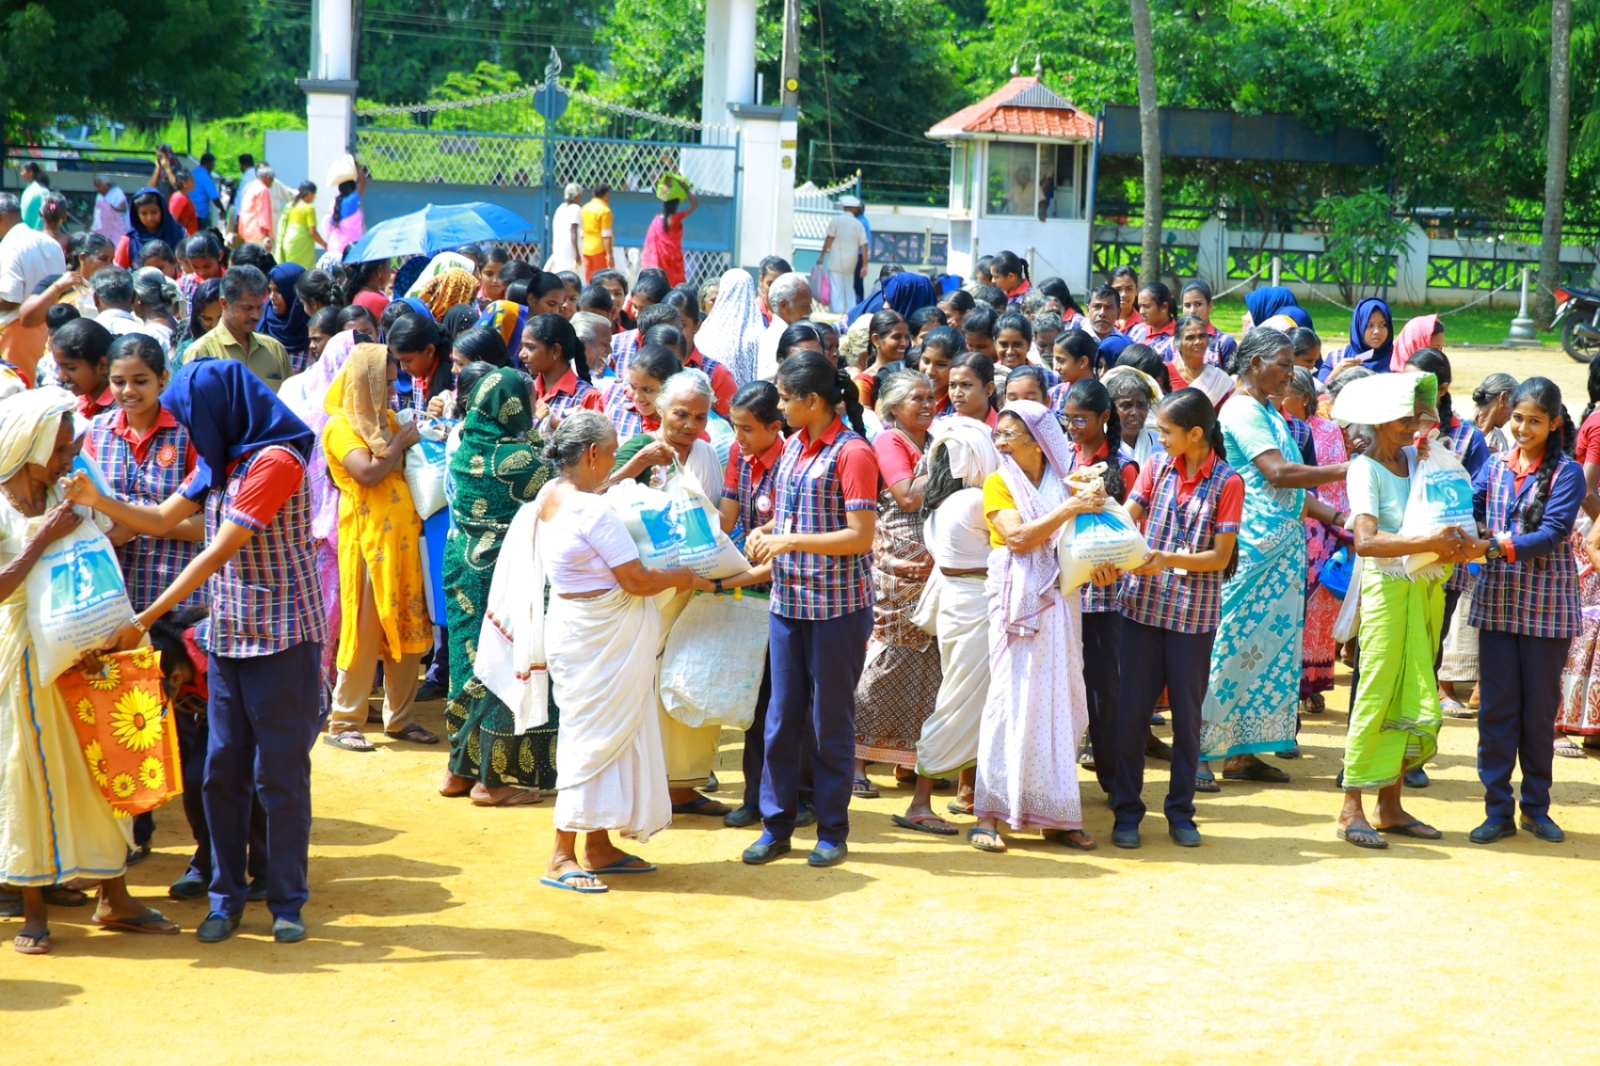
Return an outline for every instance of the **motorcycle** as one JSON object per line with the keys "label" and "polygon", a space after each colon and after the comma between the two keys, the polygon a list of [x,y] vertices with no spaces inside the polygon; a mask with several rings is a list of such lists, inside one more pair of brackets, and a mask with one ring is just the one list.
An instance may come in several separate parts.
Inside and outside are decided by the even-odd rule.
{"label": "motorcycle", "polygon": [[1554,290],[1558,309],[1551,328],[1560,327],[1562,346],[1569,356],[1580,363],[1589,363],[1600,351],[1600,290],[1560,286]]}

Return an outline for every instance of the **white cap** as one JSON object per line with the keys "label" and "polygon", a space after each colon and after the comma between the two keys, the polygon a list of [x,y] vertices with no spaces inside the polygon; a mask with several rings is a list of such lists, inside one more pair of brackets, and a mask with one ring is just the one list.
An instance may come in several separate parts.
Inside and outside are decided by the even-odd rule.
{"label": "white cap", "polygon": [[853,195],[846,195],[839,198],[837,202],[841,208],[856,208],[863,207],[863,203],[861,199]]}

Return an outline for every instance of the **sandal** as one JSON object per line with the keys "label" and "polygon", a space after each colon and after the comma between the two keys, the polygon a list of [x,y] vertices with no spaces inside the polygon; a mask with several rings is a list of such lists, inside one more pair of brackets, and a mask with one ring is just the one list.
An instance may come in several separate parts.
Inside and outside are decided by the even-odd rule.
{"label": "sandal", "polygon": [[1556,738],[1553,751],[1556,756],[1581,759],[1586,757],[1582,748],[1564,736]]}
{"label": "sandal", "polygon": [[28,955],[43,955],[49,953],[51,945],[50,940],[51,932],[47,929],[37,936],[30,934],[20,933],[15,936],[13,942],[14,950],[18,953]]}
{"label": "sandal", "polygon": [[1414,819],[1408,822],[1391,826],[1375,826],[1376,831],[1380,833],[1395,833],[1418,839],[1429,840],[1438,840],[1442,838],[1442,832],[1418,820]]}
{"label": "sandal", "polygon": [[1291,777],[1283,771],[1256,760],[1240,770],[1224,770],[1223,778],[1227,780],[1243,780],[1270,783],[1288,783]]}
{"label": "sandal", "polygon": [[997,830],[974,827],[967,831],[966,837],[968,844],[981,851],[999,853],[1005,852],[1007,849]]}
{"label": "sandal", "polygon": [[504,786],[511,790],[496,797],[491,789],[479,782],[473,786],[468,793],[474,806],[481,807],[512,807],[539,804],[543,798],[538,789],[531,789],[518,786]]}
{"label": "sandal", "polygon": [[891,817],[895,824],[907,829],[943,836],[958,835],[958,829],[936,815],[928,814],[905,816],[896,814]]}
{"label": "sandal", "polygon": [[[91,900],[88,895],[78,890],[58,885],[53,885],[43,889],[43,897],[46,905],[61,907],[76,907],[85,905]],[[0,888],[0,917],[11,918],[23,917],[24,911],[21,892]]]}
{"label": "sandal", "polygon": [[143,914],[122,918],[102,918],[97,915],[91,917],[90,923],[111,930],[122,932],[164,935],[177,935],[180,931],[180,926],[166,919],[159,911],[149,910]]}
{"label": "sandal", "polygon": [[673,814],[714,816],[719,818],[731,813],[732,808],[709,797],[703,796],[685,803],[675,803],[670,806]]}
{"label": "sandal", "polygon": [[[452,772],[447,774],[444,786],[437,789],[440,795],[446,798],[459,798],[470,795],[478,783]],[[460,786],[451,786],[450,782],[454,780],[465,780],[467,784]]]}
{"label": "sandal", "polygon": [[384,735],[392,740],[410,742],[425,745],[435,745],[439,743],[440,738],[435,734],[416,724],[412,724],[397,732],[390,732],[386,730]]}
{"label": "sandal", "polygon": [[1354,828],[1340,827],[1335,831],[1338,838],[1358,847],[1379,850],[1388,848],[1388,842],[1381,837],[1376,830],[1369,828]]}
{"label": "sandal", "polygon": [[351,729],[337,734],[329,734],[322,736],[323,743],[348,751],[359,752],[370,752],[375,750],[374,746],[359,731]]}
{"label": "sandal", "polygon": [[[1082,830],[1060,830],[1052,829],[1043,831],[1042,838],[1048,841],[1061,844],[1072,849],[1082,851],[1091,851],[1097,848],[1097,843]],[[1076,839],[1073,834],[1078,834]]]}
{"label": "sandal", "polygon": [[1459,701],[1452,698],[1440,698],[1441,715],[1448,718],[1467,719],[1475,717],[1475,712],[1465,706]]}
{"label": "sandal", "polygon": [[970,804],[964,805],[957,800],[952,800],[947,803],[947,812],[961,816],[972,816],[974,813],[974,809]]}
{"label": "sandal", "polygon": [[1203,767],[1196,773],[1195,788],[1196,793],[1219,793],[1221,789],[1213,773],[1208,769]]}
{"label": "sandal", "polygon": [[[592,873],[581,869],[562,874],[555,878],[544,876],[540,877],[539,883],[546,886],[584,894],[598,894],[608,892],[609,888]],[[585,878],[593,880],[595,884],[581,886],[567,883],[570,878]]]}
{"label": "sandal", "polygon": [[879,798],[880,793],[867,778],[853,779],[852,788],[852,798],[870,799]]}

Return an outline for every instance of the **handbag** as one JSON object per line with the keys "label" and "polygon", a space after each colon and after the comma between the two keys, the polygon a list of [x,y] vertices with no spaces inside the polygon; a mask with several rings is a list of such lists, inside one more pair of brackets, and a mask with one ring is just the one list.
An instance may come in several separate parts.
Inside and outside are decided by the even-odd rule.
{"label": "handbag", "polygon": [[166,697],[159,653],[147,645],[130,651],[99,654],[100,672],[87,675],[76,666],[63,672],[57,683],[59,693],[65,701],[93,779],[113,809],[129,816],[148,812],[182,792],[182,774],[177,735],[172,709]]}

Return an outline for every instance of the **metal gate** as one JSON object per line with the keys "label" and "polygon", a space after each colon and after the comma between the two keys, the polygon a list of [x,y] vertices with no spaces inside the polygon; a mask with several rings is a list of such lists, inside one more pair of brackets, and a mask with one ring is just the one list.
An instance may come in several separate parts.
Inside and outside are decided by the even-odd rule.
{"label": "metal gate", "polygon": [[530,261],[540,262],[549,243],[550,218],[569,182],[583,186],[586,196],[598,182],[610,184],[616,248],[640,249],[652,217],[661,210],[653,190],[660,175],[669,170],[684,174],[693,185],[701,207],[685,222],[683,246],[689,280],[696,285],[718,276],[732,264],[737,226],[738,130],[630,108],[560,84],[560,61],[554,54],[540,85],[472,99],[356,109],[356,136],[361,157],[373,174],[363,204],[367,225],[421,208],[429,202],[483,200],[499,203],[536,223],[536,229],[518,239]]}

